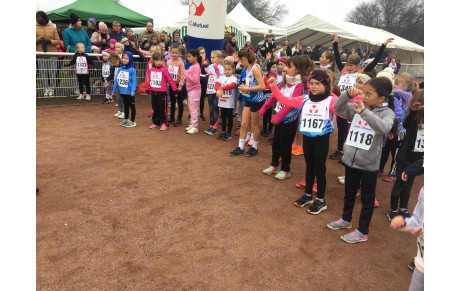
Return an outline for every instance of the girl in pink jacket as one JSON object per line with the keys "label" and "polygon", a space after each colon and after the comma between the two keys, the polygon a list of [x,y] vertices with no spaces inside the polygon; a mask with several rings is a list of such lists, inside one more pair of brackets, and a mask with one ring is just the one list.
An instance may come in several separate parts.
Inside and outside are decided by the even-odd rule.
{"label": "girl in pink jacket", "polygon": [[168,129],[167,114],[167,107],[166,92],[167,90],[166,81],[169,83],[173,90],[173,94],[177,94],[177,88],[175,83],[171,77],[167,69],[163,65],[163,58],[161,52],[155,52],[152,57],[153,63],[152,67],[148,70],[146,78],[147,78],[147,87],[146,91],[151,91],[151,102],[153,110],[152,123],[149,129],[155,129],[161,125],[160,131],[164,131]]}
{"label": "girl in pink jacket", "polygon": [[197,49],[192,49],[188,52],[188,56],[187,58],[191,65],[188,70],[185,70],[184,73],[186,80],[186,85],[188,98],[187,102],[190,110],[191,118],[191,124],[186,129],[187,133],[194,134],[199,132],[198,128],[198,124],[199,106],[201,94],[201,87],[200,78],[201,66],[202,59]]}

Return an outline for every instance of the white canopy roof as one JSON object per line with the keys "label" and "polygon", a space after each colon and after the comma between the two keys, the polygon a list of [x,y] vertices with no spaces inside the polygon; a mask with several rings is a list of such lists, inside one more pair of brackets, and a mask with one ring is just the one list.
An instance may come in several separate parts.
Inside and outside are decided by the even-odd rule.
{"label": "white canopy roof", "polygon": [[355,42],[360,42],[371,45],[380,46],[387,38],[394,38],[394,41],[387,46],[387,48],[393,48],[424,53],[424,47],[409,41],[384,30],[356,24],[344,21],[334,20],[327,20],[311,14],[307,14],[296,22],[287,27],[288,35],[291,43],[295,43],[298,39],[307,44],[319,44],[323,46],[332,46],[333,40],[332,34],[338,33],[339,39],[339,46],[343,47]]}
{"label": "white canopy roof", "polygon": [[283,36],[287,35],[287,28],[281,28],[269,25],[262,22],[258,20],[249,13],[240,2],[235,7],[228,15],[233,19],[237,19],[240,26],[246,31],[252,33],[257,33],[264,34],[268,33],[268,30],[271,29],[275,35],[283,35]]}

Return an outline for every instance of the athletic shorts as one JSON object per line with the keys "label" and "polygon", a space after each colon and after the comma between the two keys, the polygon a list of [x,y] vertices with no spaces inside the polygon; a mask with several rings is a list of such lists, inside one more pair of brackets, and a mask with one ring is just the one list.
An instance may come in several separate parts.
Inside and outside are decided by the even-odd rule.
{"label": "athletic shorts", "polygon": [[250,111],[253,112],[258,112],[261,108],[264,105],[265,101],[257,102],[251,102],[246,100],[244,106],[245,107],[250,107]]}

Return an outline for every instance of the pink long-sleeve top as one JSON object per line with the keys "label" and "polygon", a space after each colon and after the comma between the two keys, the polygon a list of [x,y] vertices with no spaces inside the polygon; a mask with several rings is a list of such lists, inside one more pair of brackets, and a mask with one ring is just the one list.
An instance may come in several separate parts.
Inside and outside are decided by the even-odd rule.
{"label": "pink long-sleeve top", "polygon": [[[302,108],[303,106],[303,101],[305,97],[306,96],[308,97],[308,95],[302,96],[288,97],[284,96],[280,91],[276,85],[270,86],[270,88],[272,90],[273,96],[275,96],[278,101],[279,101],[286,106],[289,106],[297,108]],[[333,107],[337,99],[337,97],[335,94],[331,93],[332,99],[330,103],[329,110],[333,113],[337,115]]]}
{"label": "pink long-sleeve top", "polygon": [[[177,73],[175,81],[176,84],[181,87],[184,83],[184,75],[185,67],[183,62],[179,57],[177,60],[171,59],[170,58],[167,62],[167,67],[170,74],[174,71],[177,70]],[[175,78],[172,75],[173,79]]]}
{"label": "pink long-sleeve top", "polygon": [[166,86],[166,82],[168,82],[174,91],[177,91],[177,87],[166,68],[162,66],[158,68],[154,66],[148,70],[146,78],[147,78],[147,86],[146,90],[148,90],[158,92],[166,92],[167,88]]}
{"label": "pink long-sleeve top", "polygon": [[[272,120],[277,124],[279,124],[283,119],[288,114],[295,108],[293,107],[285,104],[285,105],[276,115],[272,115]],[[267,110],[271,109],[277,102],[278,101],[274,94],[272,94],[272,96],[267,100],[259,111],[260,114],[263,115],[265,114]],[[296,86],[294,90],[293,95],[292,97],[287,97],[286,95],[286,98],[292,98],[296,96],[301,96],[303,101],[303,87],[302,83],[298,83],[300,84],[295,85]],[[294,85],[290,84],[287,84],[287,87],[290,88]],[[280,84],[277,88],[281,89],[282,88],[282,84]],[[284,104],[281,100],[280,102]],[[282,94],[281,92],[278,93]]]}
{"label": "pink long-sleeve top", "polygon": [[200,74],[201,70],[200,65],[197,63],[189,67],[189,69],[184,71],[184,73],[186,80],[186,85],[187,91],[197,90],[201,90],[200,78]]}

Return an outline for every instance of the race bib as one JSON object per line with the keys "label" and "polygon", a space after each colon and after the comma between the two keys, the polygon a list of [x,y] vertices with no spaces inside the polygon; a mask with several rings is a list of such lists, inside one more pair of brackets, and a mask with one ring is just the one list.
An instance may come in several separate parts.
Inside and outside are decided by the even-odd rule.
{"label": "race bib", "polygon": [[79,74],[88,74],[88,67],[86,57],[77,57],[76,62],[76,73]]}
{"label": "race bib", "polygon": [[353,74],[351,74],[345,73],[345,74],[341,76],[338,85],[342,93],[355,86],[356,85],[357,73]]}
{"label": "race bib", "polygon": [[162,72],[151,72],[150,81],[150,86],[153,88],[161,88],[162,76]]}
{"label": "race bib", "polygon": [[281,109],[285,107],[285,105],[280,103],[281,102],[277,102],[275,107],[274,110],[276,113],[277,114]]}
{"label": "race bib", "polygon": [[168,67],[168,71],[170,75],[175,82],[177,81],[178,72],[179,68],[178,67],[173,65],[169,65]]}
{"label": "race bib", "polygon": [[105,78],[109,77],[110,73],[110,66],[108,65],[103,65],[102,70],[102,76]]}
{"label": "race bib", "polygon": [[417,134],[417,135],[414,147],[414,152],[424,152],[424,129],[418,129]]}
{"label": "race bib", "polygon": [[232,95],[232,91],[234,90],[226,90],[222,91],[222,97],[226,98],[230,98]]}
{"label": "race bib", "polygon": [[207,89],[211,91],[214,91],[215,89],[215,84],[216,80],[214,75],[212,73],[210,76],[209,74]]}
{"label": "race bib", "polygon": [[358,148],[365,150],[369,150],[372,144],[375,135],[375,131],[369,126],[367,122],[363,120],[359,114],[355,114],[350,127],[345,144]]}
{"label": "race bib", "polygon": [[120,73],[118,75],[117,80],[118,86],[125,88],[127,88],[129,83],[129,72],[124,71],[120,71]]}
{"label": "race bib", "polygon": [[304,105],[305,107],[302,112],[302,117],[300,127],[300,131],[305,132],[314,132],[318,133],[322,132],[323,125],[326,118],[326,106],[319,104],[310,104],[308,103]]}

